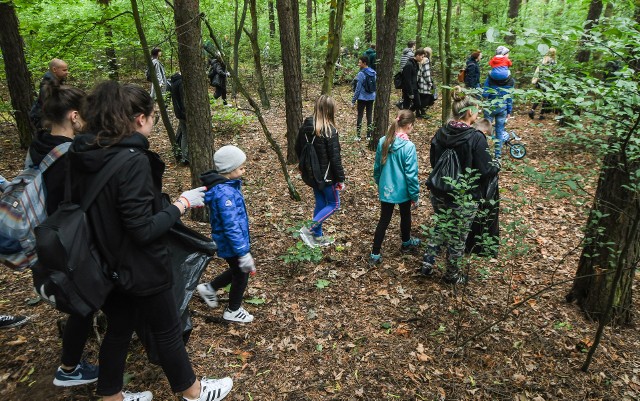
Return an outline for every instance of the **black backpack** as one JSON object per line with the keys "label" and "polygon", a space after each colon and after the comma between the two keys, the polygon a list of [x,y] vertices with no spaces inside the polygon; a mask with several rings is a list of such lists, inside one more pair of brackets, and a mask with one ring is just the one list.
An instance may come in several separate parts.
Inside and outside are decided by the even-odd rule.
{"label": "black backpack", "polygon": [[65,200],[56,211],[35,229],[36,249],[39,261],[33,268],[35,291],[62,312],[83,316],[87,316],[100,309],[114,286],[117,276],[115,263],[108,261],[99,251],[94,239],[93,230],[86,211],[110,179],[122,164],[135,156],[136,150],[128,149],[118,153],[100,170],[86,192],[80,204],[71,203],[70,175],[67,173],[65,193]]}
{"label": "black backpack", "polygon": [[399,71],[394,75],[393,80],[395,89],[402,89],[403,78],[402,75],[402,71]]}
{"label": "black backpack", "polygon": [[458,156],[453,148],[447,148],[439,158],[428,177],[426,183],[426,185],[430,190],[442,193],[449,193],[453,191],[462,171]]}
{"label": "black backpack", "polygon": [[368,75],[363,73],[365,77],[363,84],[363,89],[368,93],[372,93],[376,92],[376,75]]}
{"label": "black backpack", "polygon": [[321,190],[325,188],[326,183],[326,179],[330,166],[327,166],[327,171],[323,174],[315,148],[313,144],[316,138],[315,133],[312,133],[313,139],[309,142],[306,132],[304,135],[306,142],[304,145],[299,158],[299,169],[302,178],[305,183],[313,188],[316,188]]}

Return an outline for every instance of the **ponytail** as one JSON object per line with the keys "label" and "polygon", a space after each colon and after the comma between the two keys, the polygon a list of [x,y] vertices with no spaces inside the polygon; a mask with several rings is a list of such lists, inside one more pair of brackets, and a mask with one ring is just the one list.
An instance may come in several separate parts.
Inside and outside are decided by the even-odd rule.
{"label": "ponytail", "polygon": [[385,141],[383,142],[381,164],[384,165],[387,160],[389,150],[395,139],[395,134],[398,128],[400,127],[404,128],[414,123],[415,121],[415,116],[413,112],[409,110],[400,110],[394,122],[392,122],[385,136]]}
{"label": "ponytail", "polygon": [[67,115],[70,111],[79,111],[83,108],[86,98],[86,93],[82,90],[73,86],[61,85],[57,80],[53,80],[46,83],[43,88],[44,92],[43,115],[44,125],[49,127],[53,124],[62,124]]}

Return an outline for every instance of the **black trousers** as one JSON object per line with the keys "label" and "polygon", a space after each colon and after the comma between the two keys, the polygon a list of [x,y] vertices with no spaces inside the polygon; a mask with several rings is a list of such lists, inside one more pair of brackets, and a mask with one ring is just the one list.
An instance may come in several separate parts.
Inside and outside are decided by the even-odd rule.
{"label": "black trousers", "polygon": [[226,85],[222,85],[224,86],[215,86],[215,90],[214,97],[216,99],[222,97],[223,101],[223,104],[227,105],[227,92]]}
{"label": "black trousers", "polygon": [[89,316],[85,317],[74,315],[69,315],[66,323],[64,329],[62,341],[62,349],[61,364],[68,366],[75,366],[79,364],[91,329],[94,315],[90,314]]}
{"label": "black trousers", "polygon": [[366,109],[367,131],[367,137],[370,137],[373,130],[372,119],[372,112],[374,100],[367,101],[363,100],[357,100],[357,136],[360,137],[361,132],[363,115]]}
{"label": "black trousers", "polygon": [[402,109],[408,109],[415,112],[417,110],[421,109],[421,104],[420,97],[418,93],[415,94],[413,99],[410,99],[410,94],[406,93],[403,90],[403,105]]}
{"label": "black trousers", "polygon": [[225,259],[229,265],[229,268],[216,277],[210,284],[215,290],[217,290],[231,284],[229,296],[229,303],[228,308],[233,311],[237,310],[241,307],[243,295],[248,284],[249,273],[244,273],[240,270],[238,256],[230,258],[225,258]]}
{"label": "black trousers", "polygon": [[[380,219],[375,231],[372,250],[371,254],[379,254],[387,229],[390,223],[395,205],[394,203],[381,202],[381,210]],[[398,204],[400,211],[400,222],[401,238],[404,243],[410,239],[411,221],[411,201],[406,201],[406,202]]]}
{"label": "black trousers", "polygon": [[99,360],[100,369],[97,390],[97,394],[103,396],[113,395],[121,391],[123,386],[123,377],[129,345],[134,329],[138,323],[137,319],[144,319],[155,337],[161,366],[169,382],[173,392],[181,392],[189,388],[196,380],[182,337],[182,327],[173,291],[169,288],[159,293],[144,297],[139,297],[115,291],[110,294],[102,309],[107,317],[107,330],[100,349]]}

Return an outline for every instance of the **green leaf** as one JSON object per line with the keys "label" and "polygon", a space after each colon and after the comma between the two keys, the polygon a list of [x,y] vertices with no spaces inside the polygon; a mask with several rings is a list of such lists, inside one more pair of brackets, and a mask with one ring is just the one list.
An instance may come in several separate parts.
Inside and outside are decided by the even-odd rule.
{"label": "green leaf", "polygon": [[244,301],[247,303],[255,305],[260,305],[265,304],[266,300],[264,298],[254,297],[252,298]]}
{"label": "green leaf", "polygon": [[323,289],[329,286],[330,285],[330,281],[322,279],[318,279],[315,284],[318,289]]}

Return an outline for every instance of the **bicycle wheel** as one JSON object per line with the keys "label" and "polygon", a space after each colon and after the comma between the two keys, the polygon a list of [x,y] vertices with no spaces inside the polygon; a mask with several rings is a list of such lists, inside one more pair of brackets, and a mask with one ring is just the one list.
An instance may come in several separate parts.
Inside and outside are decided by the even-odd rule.
{"label": "bicycle wheel", "polygon": [[510,154],[513,158],[517,159],[521,159],[525,157],[526,153],[526,149],[524,145],[523,144],[515,143],[510,146]]}

